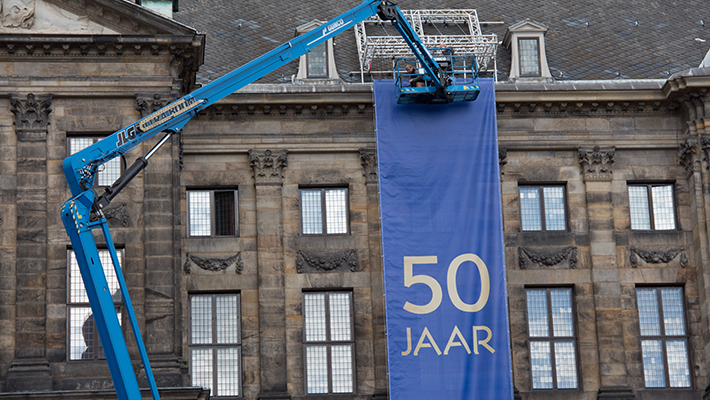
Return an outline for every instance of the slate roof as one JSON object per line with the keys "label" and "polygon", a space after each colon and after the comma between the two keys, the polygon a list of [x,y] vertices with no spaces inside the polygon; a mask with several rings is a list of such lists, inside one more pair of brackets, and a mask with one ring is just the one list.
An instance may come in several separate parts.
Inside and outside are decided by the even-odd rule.
{"label": "slate roof", "polygon": [[[483,34],[496,33],[502,42],[507,27],[527,18],[550,27],[545,37],[548,61],[553,77],[557,80],[665,79],[677,72],[698,67],[710,47],[710,0],[676,0],[672,1],[640,0],[580,0],[572,2],[565,0],[489,0],[482,2],[459,0],[399,0],[398,5],[403,9],[419,9],[476,8],[480,21],[500,21],[504,24],[482,25]],[[326,21],[359,4],[359,0],[273,0],[269,1],[247,0],[180,0],[180,11],[174,14],[174,19],[207,34],[205,62],[199,72],[199,82],[211,81],[294,37],[295,28],[314,19]],[[360,77],[347,74],[359,68],[353,29],[336,37],[335,57],[341,78],[347,82],[360,82]],[[292,63],[261,79],[260,83],[288,82],[298,66]],[[498,51],[499,80],[507,79],[510,62],[510,51],[501,45]]]}

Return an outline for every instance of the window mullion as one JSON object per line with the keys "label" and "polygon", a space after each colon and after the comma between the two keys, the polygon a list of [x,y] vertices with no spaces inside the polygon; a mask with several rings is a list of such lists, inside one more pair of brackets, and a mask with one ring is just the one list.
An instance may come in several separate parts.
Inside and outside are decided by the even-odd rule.
{"label": "window mullion", "polygon": [[[328,234],[327,229],[327,220],[326,199],[326,189],[321,189],[321,206],[322,228],[322,234]],[[327,295],[326,298],[328,297]]]}
{"label": "window mullion", "polygon": [[544,186],[540,186],[538,189],[539,193],[540,203],[540,210],[541,226],[541,230],[543,231],[547,231],[546,222],[545,200],[544,193]]}
{"label": "window mullion", "polygon": [[[216,216],[215,218],[216,210],[215,193],[214,189],[209,191],[210,197],[210,203],[209,207],[210,215],[210,236],[215,238],[216,234]],[[215,301],[214,298],[213,296],[213,301]]]}
{"label": "window mullion", "polygon": [[[212,378],[213,392],[217,392],[214,394],[217,396],[219,395],[217,383],[218,376],[217,347],[217,307],[216,294],[212,294],[211,297],[212,321],[211,320],[212,330],[212,364],[213,374]],[[214,195],[214,191],[211,195],[213,201]],[[215,213],[211,213],[212,215]]]}
{"label": "window mullion", "polygon": [[551,289],[547,288],[546,291],[546,302],[548,319],[548,323],[550,350],[550,360],[553,389],[558,389],[557,381],[556,370],[555,347],[554,346],[555,342],[554,327],[552,314],[551,297]]}

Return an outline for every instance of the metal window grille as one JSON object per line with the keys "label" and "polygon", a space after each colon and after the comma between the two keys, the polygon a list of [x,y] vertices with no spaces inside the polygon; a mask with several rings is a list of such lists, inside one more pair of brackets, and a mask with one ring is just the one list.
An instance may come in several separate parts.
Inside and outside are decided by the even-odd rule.
{"label": "metal window grille", "polygon": [[352,311],[352,294],[348,292],[312,292],[303,294],[304,344],[306,379],[306,394],[321,394],[354,393],[354,349]]}
{"label": "metal window grille", "polygon": [[[120,158],[115,158],[103,164],[99,169],[96,182],[100,186],[110,186],[121,176],[121,167]],[[85,137],[69,137],[69,155],[72,155],[81,150],[103,139],[103,137]]]}
{"label": "metal window grille", "polygon": [[201,386],[211,389],[213,397],[241,397],[241,350],[240,299],[239,294],[195,294],[190,296],[189,304],[190,308],[190,329],[189,338],[190,372],[193,386]]}
{"label": "metal window grille", "polygon": [[646,287],[636,289],[640,325],[642,362],[643,360],[645,386],[649,388],[687,388],[691,386],[688,349],[688,337],[685,319],[683,289],[679,287],[662,287],[656,288]]}
{"label": "metal window grille", "polygon": [[521,226],[523,231],[562,231],[566,230],[566,209],[565,188],[561,185],[553,186],[519,186],[521,217]]}
{"label": "metal window grille", "polygon": [[326,42],[315,47],[306,55],[307,73],[307,78],[324,77],[328,77],[327,51]]}
{"label": "metal window grille", "polygon": [[[86,291],[75,254],[71,249],[68,253],[68,319],[69,361],[106,359],[101,345]],[[119,322],[121,322],[121,309],[122,299],[118,282],[110,255],[109,250],[99,250],[99,258],[108,284],[108,288],[112,294]],[[119,260],[123,258],[123,251],[117,249]]]}
{"label": "metal window grille", "polygon": [[238,232],[237,201],[237,190],[187,190],[188,216],[188,236],[236,236]]}
{"label": "metal window grille", "polygon": [[348,233],[348,189],[344,188],[339,188],[329,189],[322,188],[318,189],[300,189],[301,209],[301,230],[303,234],[344,234]]}
{"label": "metal window grille", "polygon": [[533,389],[578,389],[577,349],[577,341],[574,326],[572,295],[572,288],[526,288],[528,328],[532,382]]}
{"label": "metal window grille", "polygon": [[628,186],[631,230],[672,230],[676,228],[674,197],[674,184],[634,184]]}
{"label": "metal window grille", "polygon": [[537,38],[520,38],[518,41],[519,54],[520,72],[521,76],[541,76],[540,67],[540,61],[539,42]]}

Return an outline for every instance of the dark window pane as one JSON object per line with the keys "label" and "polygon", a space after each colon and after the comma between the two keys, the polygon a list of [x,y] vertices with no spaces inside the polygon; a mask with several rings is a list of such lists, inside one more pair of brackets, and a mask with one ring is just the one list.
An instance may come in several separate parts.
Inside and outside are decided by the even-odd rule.
{"label": "dark window pane", "polygon": [[218,236],[231,236],[235,234],[235,212],[234,191],[227,191],[225,192],[214,192],[215,208],[215,234]]}

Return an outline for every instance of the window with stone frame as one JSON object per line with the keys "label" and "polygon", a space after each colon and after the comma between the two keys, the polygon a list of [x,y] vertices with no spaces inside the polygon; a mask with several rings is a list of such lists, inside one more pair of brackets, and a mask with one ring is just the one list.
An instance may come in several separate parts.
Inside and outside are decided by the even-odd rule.
{"label": "window with stone frame", "polygon": [[306,394],[339,394],[354,393],[355,387],[354,343],[352,293],[348,291],[330,291],[326,292],[303,292],[305,380]]}
{"label": "window with stone frame", "polygon": [[241,373],[242,363],[240,300],[240,293],[218,293],[214,294],[189,294],[189,362],[191,381],[192,386],[199,386],[211,389],[211,397],[222,398],[240,397],[242,393],[241,387],[242,383]]}
{"label": "window with stone frame", "polygon": [[334,234],[345,234],[349,233],[349,221],[348,188],[300,188],[300,197],[301,233],[305,235]]}
{"label": "window with stone frame", "polygon": [[537,390],[562,389],[578,389],[577,337],[576,333],[573,306],[573,288],[555,287],[553,288],[526,288],[527,319],[532,382],[532,389]]}
{"label": "window with stone frame", "polygon": [[691,388],[691,382],[689,360],[689,340],[685,312],[683,287],[636,287],[639,317],[642,361],[643,360],[645,388]]}
{"label": "window with stone frame", "polygon": [[541,76],[540,51],[539,38],[518,38],[520,76],[534,77]]}
{"label": "window with stone frame", "polygon": [[[110,186],[121,176],[122,168],[120,157],[117,157],[103,164],[99,169],[95,182],[96,185],[101,186]],[[105,137],[91,136],[68,136],[67,140],[68,148],[68,155],[72,155],[82,150],[103,139]]]}
{"label": "window with stone frame", "polygon": [[632,230],[672,230],[676,229],[676,217],[674,195],[674,185],[670,183],[656,183],[652,184],[628,184],[629,205],[630,213],[630,222]]}
{"label": "window with stone frame", "polygon": [[[68,264],[68,292],[67,310],[69,351],[68,355],[69,361],[93,360],[106,359],[101,345],[93,315],[75,254],[72,250],[67,250]],[[121,313],[122,301],[120,289],[111,258],[109,250],[105,249],[99,249],[99,257],[115,305],[119,323],[121,323],[122,311]],[[123,257],[123,249],[116,249],[121,264]]]}
{"label": "window with stone frame", "polygon": [[188,236],[194,237],[199,236],[209,236],[213,237],[226,236],[238,236],[237,189],[196,189],[187,191],[188,225]]}
{"label": "window with stone frame", "polygon": [[564,231],[567,229],[566,220],[566,193],[565,186],[557,184],[555,185],[519,185],[520,206],[521,218],[521,227],[522,231]]}

